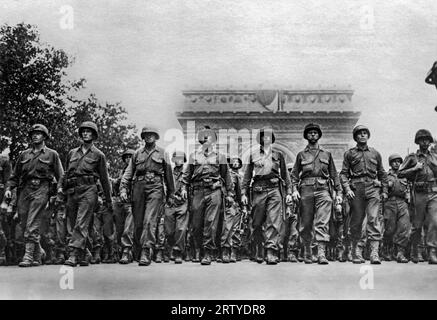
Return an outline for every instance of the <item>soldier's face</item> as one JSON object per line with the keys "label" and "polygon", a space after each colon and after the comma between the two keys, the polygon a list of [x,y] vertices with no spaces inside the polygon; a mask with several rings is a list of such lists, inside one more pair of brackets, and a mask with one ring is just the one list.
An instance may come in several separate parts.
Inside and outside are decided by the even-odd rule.
{"label": "soldier's face", "polygon": [[239,159],[234,159],[232,163],[232,168],[234,168],[234,169],[238,168],[240,164],[238,160]]}
{"label": "soldier's face", "polygon": [[180,166],[182,166],[184,162],[184,157],[175,157],[174,156],[173,161],[177,167]]}
{"label": "soldier's face", "polygon": [[127,155],[123,157],[124,164],[125,163],[129,163],[131,158],[133,157],[131,155]]}
{"label": "soldier's face", "polygon": [[91,129],[85,128],[81,130],[82,141],[83,140],[85,142],[89,142],[93,140],[93,131]]}
{"label": "soldier's face", "polygon": [[392,169],[396,171],[398,170],[401,164],[401,161],[398,159],[396,159],[392,161],[390,165],[391,165]]}
{"label": "soldier's face", "polygon": [[425,137],[423,138],[419,138],[418,143],[421,149],[428,149],[431,143],[431,140],[429,138]]}
{"label": "soldier's face", "polygon": [[37,131],[33,131],[31,135],[32,143],[37,144],[43,143],[45,136],[42,132]]}
{"label": "soldier's face", "polygon": [[316,130],[309,130],[307,133],[307,139],[310,143],[314,143],[318,141],[320,137],[319,134],[320,133]]}
{"label": "soldier's face", "polygon": [[144,136],[144,140],[147,144],[151,144],[155,142],[156,142],[156,135],[153,133],[146,133]]}
{"label": "soldier's face", "polygon": [[272,134],[268,132],[266,132],[262,135],[261,142],[261,143],[265,145],[266,146],[267,146],[271,145],[272,141]]}
{"label": "soldier's face", "polygon": [[356,135],[356,139],[358,143],[363,143],[361,144],[367,143],[369,136],[367,132],[367,130],[360,130]]}

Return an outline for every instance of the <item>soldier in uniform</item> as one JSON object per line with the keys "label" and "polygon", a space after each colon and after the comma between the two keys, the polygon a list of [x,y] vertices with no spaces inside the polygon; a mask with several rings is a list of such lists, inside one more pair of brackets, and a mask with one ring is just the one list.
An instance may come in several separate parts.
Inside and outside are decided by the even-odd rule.
{"label": "soldier in uniform", "polygon": [[[0,202],[1,206],[0,217],[0,265],[6,265],[6,250],[8,242],[7,240],[7,236],[10,232],[10,227],[7,215],[7,209],[9,204],[5,200],[4,196],[5,190],[5,186],[10,176],[11,172],[11,165],[8,156],[2,155],[0,153]],[[7,201],[10,202],[10,200]]]}
{"label": "soldier in uniform", "polygon": [[175,188],[172,169],[168,155],[164,150],[156,145],[156,141],[159,140],[159,131],[153,128],[144,127],[141,133],[141,137],[145,142],[145,146],[136,150],[131,159],[122,177],[120,195],[122,201],[128,201],[128,191],[132,186],[132,198],[134,225],[134,240],[138,249],[141,249],[141,254],[139,262],[139,266],[146,266],[150,265],[157,241],[156,237],[158,224],[163,214],[165,198],[164,186],[166,187],[167,195],[167,201],[173,197]]}
{"label": "soldier in uniform", "polygon": [[234,202],[236,207],[238,211],[238,220],[233,229],[231,237],[231,249],[230,262],[234,263],[241,260],[241,252],[243,243],[242,239],[245,228],[246,230],[247,218],[247,210],[243,206],[241,202],[241,190],[242,176],[239,172],[243,165],[242,161],[239,157],[235,157],[230,159],[231,177],[233,181],[234,187],[235,196]]}
{"label": "soldier in uniform", "polygon": [[311,254],[311,243],[314,231],[317,244],[318,264],[328,264],[325,254],[326,250],[326,246],[329,241],[329,221],[331,216],[333,200],[331,194],[330,179],[334,184],[334,188],[337,193],[337,202],[341,203],[342,199],[341,194],[342,190],[331,153],[323,149],[319,146],[318,142],[322,135],[322,131],[319,125],[311,123],[305,126],[303,135],[308,141],[307,147],[297,155],[295,164],[292,171],[293,199],[296,202],[300,200],[300,223],[299,232],[304,245],[304,258],[305,263],[312,263]]}
{"label": "soldier in uniform", "polygon": [[[96,207],[98,198],[98,191],[97,182],[100,181],[106,201],[104,204],[108,210],[112,211],[111,187],[110,185],[105,155],[92,143],[98,138],[98,132],[96,124],[90,121],[85,121],[80,126],[78,132],[82,142],[80,146],[69,151],[66,161],[66,173],[62,181],[67,194],[67,200],[66,204],[67,216],[70,221],[72,232],[68,245],[70,250],[68,259],[64,264],[70,266],[77,266],[78,262],[84,260],[86,246],[89,235],[89,231],[92,220],[93,213]],[[86,266],[87,262],[82,265]]]}
{"label": "soldier in uniform", "polygon": [[237,171],[242,167],[242,161],[238,158],[233,158],[229,160],[230,169],[230,174],[233,186],[232,199],[225,208],[224,218],[221,235],[222,261],[223,263],[236,262],[239,243],[241,243],[241,236],[238,229],[242,215],[241,206],[241,177]]}
{"label": "soldier in uniform", "polygon": [[122,177],[130,160],[135,152],[135,150],[129,149],[122,154],[122,160],[125,165],[124,169],[120,173],[119,177],[113,181],[113,194],[116,200],[114,202],[114,215],[117,237],[117,244],[121,247],[122,255],[119,261],[120,264],[128,264],[133,261],[133,256],[132,251],[134,230],[134,226],[132,210],[131,189],[127,190],[128,202],[123,202],[120,197],[120,186]]}
{"label": "soldier in uniform", "polygon": [[411,239],[412,247],[411,256],[411,260],[415,263],[419,262],[418,253],[418,247],[420,240],[423,225],[426,229],[426,243],[429,252],[428,257],[430,264],[437,264],[437,169],[437,154],[429,150],[430,145],[434,140],[429,130],[421,129],[417,131],[415,138],[415,143],[419,145],[419,150],[415,153],[408,155],[400,167],[398,174],[398,178],[407,178],[412,184],[412,193],[414,206],[414,210],[412,222]]}
{"label": "soldier in uniform", "polygon": [[[262,128],[258,133],[256,139],[259,145],[254,146],[251,151],[244,173],[242,185],[242,205],[248,205],[248,196],[247,191],[253,178],[252,188],[253,192],[252,203],[253,229],[253,239],[256,244],[256,261],[261,264],[264,259],[264,248],[267,252],[267,263],[272,265],[277,264],[277,252],[279,251],[280,233],[283,221],[283,214],[285,210],[284,204],[284,197],[287,205],[292,202],[292,193],[290,177],[287,170],[283,154],[273,149],[272,145],[275,141],[275,136],[272,129],[268,128]],[[265,223],[265,231],[262,230]]]}
{"label": "soldier in uniform", "polygon": [[200,264],[205,265],[210,265],[213,253],[216,248],[216,238],[220,212],[223,208],[223,197],[226,197],[226,202],[228,203],[233,201],[232,181],[227,162],[226,156],[218,152],[215,147],[215,143],[217,139],[216,133],[207,126],[198,131],[198,140],[201,145],[199,149],[190,155],[187,166],[185,168],[182,178],[181,194],[183,199],[187,199],[188,194],[187,189],[191,184],[193,195],[191,201],[192,227],[192,232],[195,248],[195,261],[198,261],[200,254],[200,248],[202,248],[204,254]]}
{"label": "soldier in uniform", "polygon": [[[11,190],[18,187],[18,195],[17,208],[21,223],[22,230],[24,231],[25,253],[23,258],[19,265],[21,267],[39,266],[41,259],[40,232],[41,219],[48,202],[50,194],[50,185],[54,178],[59,181],[63,174],[63,168],[58,153],[45,145],[45,141],[49,138],[49,133],[47,128],[43,125],[39,124],[34,124],[29,132],[32,142],[30,148],[22,152],[18,158],[12,174],[8,180],[5,195],[6,198],[11,199],[12,195]],[[61,184],[58,184],[57,191],[62,192]]]}
{"label": "soldier in uniform", "polygon": [[406,253],[407,245],[409,240],[410,224],[410,219],[408,207],[409,197],[409,192],[408,183],[405,178],[401,179],[398,176],[398,171],[403,159],[399,154],[394,154],[389,157],[388,161],[391,168],[388,173],[388,198],[384,205],[384,220],[385,230],[383,238],[384,238],[384,250],[388,257],[393,249],[392,246],[397,245],[397,254],[396,259],[398,263],[407,263]]}
{"label": "soldier in uniform", "polygon": [[173,170],[175,185],[175,190],[176,190],[174,198],[170,199],[165,208],[164,226],[165,236],[165,241],[167,252],[172,252],[172,255],[176,264],[182,264],[182,257],[185,250],[186,232],[187,234],[189,216],[187,211],[188,205],[188,201],[182,198],[181,192],[182,178],[184,164],[187,161],[185,153],[180,151],[175,151],[172,156],[172,160],[175,165]]}
{"label": "soldier in uniform", "polygon": [[[363,247],[358,244],[362,235],[363,226],[363,222],[367,216],[366,230],[367,238],[370,243],[370,262],[373,264],[380,264],[379,253],[379,244],[382,239],[382,227],[378,215],[381,198],[386,199],[388,183],[387,178],[387,174],[384,170],[380,153],[376,150],[368,146],[367,142],[370,137],[370,131],[366,126],[358,125],[353,130],[353,137],[357,145],[345,152],[340,178],[342,185],[350,201],[351,218],[350,223],[350,232],[353,248],[353,263],[363,263],[362,251]],[[382,190],[375,182],[376,178],[381,182]]]}

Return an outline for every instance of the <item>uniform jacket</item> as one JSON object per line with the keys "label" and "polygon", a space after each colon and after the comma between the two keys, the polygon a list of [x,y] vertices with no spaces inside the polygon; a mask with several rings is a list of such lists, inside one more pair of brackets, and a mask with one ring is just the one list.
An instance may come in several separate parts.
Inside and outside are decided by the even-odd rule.
{"label": "uniform jacket", "polygon": [[11,166],[9,159],[9,157],[7,156],[0,155],[0,189],[4,189],[7,182],[11,174],[12,169]]}
{"label": "uniform jacket", "polygon": [[16,187],[21,185],[31,179],[39,179],[52,182],[54,177],[58,183],[58,189],[61,185],[61,179],[64,173],[64,171],[58,154],[56,151],[45,146],[43,149],[37,152],[32,148],[27,149],[20,153],[13,171],[7,183],[7,189],[11,190]]}
{"label": "uniform jacket", "polygon": [[404,198],[408,195],[409,191],[408,183],[407,179],[398,177],[398,172],[394,172],[391,168],[388,173],[388,181],[389,185],[388,190],[388,196],[389,198],[395,196],[395,197]]}
{"label": "uniform jacket", "polygon": [[[406,178],[412,182],[429,182],[437,180],[437,154],[429,151],[422,153],[419,149],[418,151],[407,156],[399,169],[398,177],[402,178]],[[425,163],[422,169],[417,171],[413,169],[419,161]]]}
{"label": "uniform jacket", "polygon": [[366,146],[362,148],[357,145],[345,152],[342,169],[340,173],[340,180],[342,185],[346,192],[351,191],[349,179],[367,177],[373,179],[377,179],[381,182],[382,188],[382,192],[387,193],[388,191],[388,185],[387,174],[383,167],[382,160],[380,153],[371,147]]}

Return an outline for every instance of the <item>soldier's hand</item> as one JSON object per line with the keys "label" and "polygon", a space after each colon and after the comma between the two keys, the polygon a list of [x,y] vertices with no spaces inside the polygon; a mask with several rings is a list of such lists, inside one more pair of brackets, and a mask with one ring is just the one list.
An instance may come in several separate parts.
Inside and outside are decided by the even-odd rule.
{"label": "soldier's hand", "polygon": [[181,190],[180,195],[181,193],[181,197],[184,199],[182,200],[187,200],[188,196],[187,192],[184,188],[184,190]]}
{"label": "soldier's hand", "polygon": [[293,202],[293,198],[291,194],[287,194],[286,197],[286,203],[287,205],[291,205]]}
{"label": "soldier's hand", "polygon": [[121,191],[120,193],[120,197],[122,202],[126,202],[128,201],[128,197],[126,192],[125,191]]}
{"label": "soldier's hand", "polygon": [[6,190],[4,194],[5,198],[7,199],[11,199],[12,197],[12,192],[10,190]]}
{"label": "soldier's hand", "polygon": [[381,195],[383,200],[386,200],[388,197],[387,193],[383,192]]}
{"label": "soldier's hand", "polygon": [[343,200],[342,196],[338,195],[336,197],[336,204],[340,204],[341,205],[343,201]]}
{"label": "soldier's hand", "polygon": [[293,201],[298,202],[301,198],[300,194],[297,190],[292,193],[292,197]]}
{"label": "soldier's hand", "polygon": [[247,206],[248,204],[248,199],[246,195],[242,195],[241,197],[241,201],[244,206]]}
{"label": "soldier's hand", "polygon": [[422,169],[424,164],[421,162],[417,162],[416,167],[415,165],[414,170],[421,170]]}
{"label": "soldier's hand", "polygon": [[347,197],[350,199],[354,199],[355,197],[355,193],[351,190],[350,189],[347,193]]}
{"label": "soldier's hand", "polygon": [[13,217],[13,220],[16,221],[19,219],[18,212],[16,212]]}

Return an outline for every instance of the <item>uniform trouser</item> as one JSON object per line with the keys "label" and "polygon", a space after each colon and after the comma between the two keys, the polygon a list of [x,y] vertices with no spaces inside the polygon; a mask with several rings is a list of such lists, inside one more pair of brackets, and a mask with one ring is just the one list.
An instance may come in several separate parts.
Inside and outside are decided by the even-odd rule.
{"label": "uniform trouser", "polygon": [[410,227],[410,220],[408,208],[408,205],[404,199],[392,199],[385,202],[384,207],[384,220],[385,229],[383,239],[389,243],[393,242],[395,244],[401,247],[406,248],[408,244],[409,239]]}
{"label": "uniform trouser", "polygon": [[101,247],[106,244],[112,247],[115,242],[115,233],[113,213],[104,206],[99,203],[96,209],[98,209],[94,211],[91,237],[93,250],[94,249]]}
{"label": "uniform trouser", "polygon": [[333,219],[331,218],[329,225],[330,236],[331,242],[332,247],[334,247],[338,249],[344,249],[344,238],[345,240],[344,233],[344,224],[345,224],[343,219]]}
{"label": "uniform trouser", "polygon": [[426,231],[426,235],[425,242],[428,247],[437,247],[437,192],[429,193],[415,192],[415,211],[413,215],[411,235],[411,239],[413,246],[419,244],[421,237],[422,227],[425,227]]}
{"label": "uniform trouser", "polygon": [[374,187],[372,182],[367,182],[365,183],[357,183],[354,191],[355,195],[354,199],[350,200],[351,214],[350,228],[351,240],[363,242],[363,223],[366,217],[367,218],[366,229],[365,228],[366,235],[369,241],[380,241],[382,238],[382,230],[381,221],[379,217],[380,195],[380,188]]}
{"label": "uniform trouser", "polygon": [[202,248],[210,250],[216,249],[216,240],[219,217],[223,205],[222,192],[220,188],[213,190],[209,188],[205,188],[201,189],[195,189],[193,192],[193,196],[191,205],[192,215],[192,234],[194,241],[195,248],[198,249]]}
{"label": "uniform trouser", "polygon": [[41,238],[41,245],[46,251],[52,249],[54,249],[55,245],[56,235],[56,228],[55,219],[53,218],[52,217],[54,210],[53,206],[49,206],[42,214],[40,234]]}
{"label": "uniform trouser", "polygon": [[[253,240],[258,244],[264,242],[264,247],[267,249],[279,250],[280,235],[280,231],[282,227],[283,220],[282,213],[283,200],[279,187],[273,187],[271,188],[267,188],[262,191],[253,191],[252,211],[253,219],[252,223],[253,227]],[[265,229],[263,233],[263,226],[265,222]]]}
{"label": "uniform trouser", "polygon": [[132,206],[131,203],[126,203],[116,202],[113,207],[116,232],[117,236],[117,243],[123,248],[132,248],[133,244],[134,226],[132,210]]}
{"label": "uniform trouser", "polygon": [[184,252],[186,244],[186,232],[187,234],[189,216],[187,210],[188,205],[186,201],[182,204],[169,207],[170,206],[165,206],[164,227],[166,242],[166,246],[169,250],[171,248],[175,251]]}
{"label": "uniform trouser", "polygon": [[73,192],[67,195],[67,216],[70,221],[70,225],[72,226],[72,234],[68,245],[70,247],[84,250],[89,236],[90,224],[92,221],[94,211],[97,203],[98,194],[97,185],[82,185],[76,187]]}
{"label": "uniform trouser", "polygon": [[[0,212],[0,251],[4,250],[6,248],[7,244],[7,234],[8,230],[6,212]],[[4,188],[0,188],[0,203],[2,203],[4,195]]]}
{"label": "uniform trouser", "polygon": [[233,243],[234,238],[234,234],[239,231],[237,230],[240,220],[242,212],[240,211],[236,202],[231,205],[226,207],[225,210],[224,218],[221,235],[221,247],[224,248],[232,248],[232,247],[236,248],[238,245]]}
{"label": "uniform trouser", "polygon": [[332,200],[328,188],[321,189],[314,186],[301,186],[301,195],[300,208],[301,216],[299,232],[304,243],[310,243],[313,238],[313,228],[314,226],[315,242],[328,242],[330,238],[329,235],[329,221],[331,216],[332,206]]}
{"label": "uniform trouser", "polygon": [[299,235],[297,227],[297,215],[294,211],[282,225],[281,236],[281,241],[283,250],[288,253],[292,251],[293,251],[296,255],[299,249],[298,246],[298,235]]}
{"label": "uniform trouser", "polygon": [[163,185],[160,183],[147,183],[144,181],[137,181],[133,186],[133,192],[132,196],[133,202],[134,237],[134,242],[137,248],[146,249],[144,248],[154,249],[157,242],[157,233],[158,223],[162,216],[164,207],[164,194]]}
{"label": "uniform trouser", "polygon": [[243,213],[239,207],[238,209],[238,220],[233,229],[231,238],[232,248],[238,249],[242,247],[243,241],[243,234],[246,229],[247,226],[245,225],[246,221],[240,219],[244,218],[243,217]]}
{"label": "uniform trouser", "polygon": [[17,204],[17,209],[21,224],[21,227],[24,232],[24,241],[38,243],[40,240],[40,235],[41,219],[49,199],[49,182],[42,182],[38,187],[27,185],[23,188],[19,194]]}

